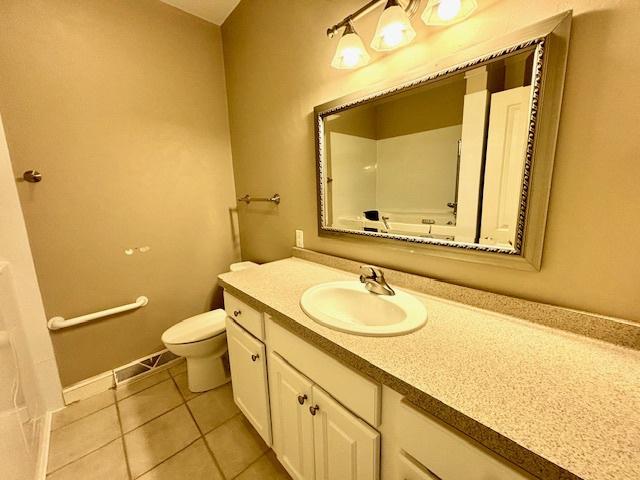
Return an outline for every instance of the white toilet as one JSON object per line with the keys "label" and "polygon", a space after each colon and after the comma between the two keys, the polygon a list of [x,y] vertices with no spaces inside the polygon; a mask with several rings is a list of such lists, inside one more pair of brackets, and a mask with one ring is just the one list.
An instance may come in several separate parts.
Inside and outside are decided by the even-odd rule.
{"label": "white toilet", "polygon": [[177,355],[185,357],[187,362],[188,388],[193,392],[204,392],[230,381],[223,362],[223,356],[227,351],[226,333],[225,329],[226,313],[222,308],[191,317],[171,327],[164,332],[161,338],[168,350]]}
{"label": "white toilet", "polygon": [[[175,354],[186,358],[187,364],[188,387],[193,392],[203,392],[217,387],[229,381],[230,379],[224,356],[227,351],[226,332],[226,313],[222,308],[191,317],[171,327],[164,332],[161,338],[168,350]],[[240,262],[230,265],[230,271],[237,271],[259,266],[251,262]]]}

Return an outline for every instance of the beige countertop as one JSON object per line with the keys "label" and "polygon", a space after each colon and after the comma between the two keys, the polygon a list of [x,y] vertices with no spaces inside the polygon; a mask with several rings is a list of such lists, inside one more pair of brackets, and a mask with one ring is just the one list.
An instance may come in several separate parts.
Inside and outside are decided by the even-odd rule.
{"label": "beige countertop", "polygon": [[299,305],[300,296],[309,287],[324,282],[355,279],[354,274],[295,258],[290,258],[247,270],[219,275],[225,289],[273,315],[277,321],[345,362],[404,394],[412,401],[529,471],[545,478],[567,478],[631,480],[640,480],[640,352],[457,303],[414,292],[427,306],[428,322],[422,329],[407,335],[392,337],[365,337],[334,331],[315,322],[305,315]]}

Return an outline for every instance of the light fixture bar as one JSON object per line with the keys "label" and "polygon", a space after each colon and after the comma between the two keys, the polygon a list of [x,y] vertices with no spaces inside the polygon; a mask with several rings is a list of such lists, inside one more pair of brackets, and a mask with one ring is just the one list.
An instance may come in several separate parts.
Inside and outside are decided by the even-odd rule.
{"label": "light fixture bar", "polygon": [[[338,23],[327,29],[327,36],[331,38],[342,28],[347,26],[351,22],[356,20],[368,14],[380,5],[387,3],[387,0],[371,0],[362,7],[346,17]],[[406,4],[403,8],[410,18],[414,16],[418,9],[420,4],[420,0],[407,0]],[[401,4],[403,2],[397,2]]]}

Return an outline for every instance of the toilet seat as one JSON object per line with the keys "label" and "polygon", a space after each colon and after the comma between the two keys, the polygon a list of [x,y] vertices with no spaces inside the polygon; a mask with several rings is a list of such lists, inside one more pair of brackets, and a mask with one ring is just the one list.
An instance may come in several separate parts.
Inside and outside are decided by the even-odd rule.
{"label": "toilet seat", "polygon": [[176,345],[192,343],[202,341],[224,333],[225,331],[226,312],[221,309],[218,309],[194,316],[182,321],[166,330],[162,336],[163,343]]}

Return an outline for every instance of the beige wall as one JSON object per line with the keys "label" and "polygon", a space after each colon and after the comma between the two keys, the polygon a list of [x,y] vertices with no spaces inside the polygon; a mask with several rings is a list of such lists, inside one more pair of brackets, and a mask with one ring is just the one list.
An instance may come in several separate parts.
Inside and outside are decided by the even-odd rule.
{"label": "beige wall", "polygon": [[[640,270],[640,196],[637,184],[640,174],[638,127],[640,123],[640,99],[637,86],[640,70],[640,29],[636,28],[640,12],[640,2],[611,0],[576,1],[480,0],[481,11],[463,23],[447,29],[429,29],[419,24],[417,43],[386,56],[376,55],[370,66],[351,72],[333,70],[329,66],[337,40],[324,37],[325,29],[361,5],[362,0],[243,0],[223,26],[235,177],[238,190],[259,194],[280,193],[283,201],[275,214],[253,209],[242,210],[240,218],[243,254],[246,259],[266,261],[289,256],[295,229],[304,229],[307,248],[440,278],[452,282],[546,302],[640,320],[638,301]],[[313,128],[313,107],[481,41],[547,17],[571,7],[575,11],[563,109],[542,268],[540,272],[525,272],[456,261],[424,255],[401,245],[391,247],[354,240],[319,238],[316,231],[316,197]],[[374,15],[356,24],[366,41],[370,40],[376,19]]]}
{"label": "beige wall", "polygon": [[380,103],[376,109],[376,139],[383,139],[443,128],[462,124],[464,100],[466,82],[463,75],[459,75],[439,86],[430,86],[412,94],[401,95],[396,100]]}
{"label": "beige wall", "polygon": [[[51,334],[64,386],[163,348],[159,336],[168,326],[222,302],[215,278],[239,255],[230,224],[230,208],[235,207],[220,29],[155,0],[5,0],[0,3],[0,104],[15,172],[37,167],[45,178],[40,184],[19,183],[19,190],[47,316],[61,315],[69,317],[134,301],[139,294],[148,296],[151,302],[144,309]],[[151,251],[127,256],[124,249],[149,245]]]}

